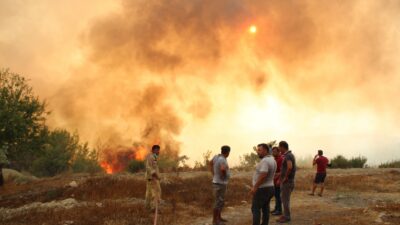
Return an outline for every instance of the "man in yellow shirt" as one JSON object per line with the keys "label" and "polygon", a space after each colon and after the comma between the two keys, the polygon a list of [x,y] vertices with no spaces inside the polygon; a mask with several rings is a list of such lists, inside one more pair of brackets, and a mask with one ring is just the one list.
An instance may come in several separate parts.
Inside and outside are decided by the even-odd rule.
{"label": "man in yellow shirt", "polygon": [[146,158],[145,165],[146,163],[146,175],[145,173],[147,185],[146,188],[145,204],[146,208],[150,210],[154,210],[157,203],[158,205],[159,203],[161,198],[160,175],[157,161],[160,151],[160,146],[158,145],[153,145],[152,147],[152,151]]}

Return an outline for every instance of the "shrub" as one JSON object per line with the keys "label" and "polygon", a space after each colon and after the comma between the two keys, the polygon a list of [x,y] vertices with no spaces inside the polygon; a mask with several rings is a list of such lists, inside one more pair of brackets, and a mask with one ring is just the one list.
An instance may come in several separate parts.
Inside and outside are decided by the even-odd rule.
{"label": "shrub", "polygon": [[246,169],[247,168],[253,168],[260,160],[259,156],[256,153],[252,152],[250,153],[245,154],[242,156],[240,156],[240,168]]}
{"label": "shrub", "polygon": [[394,160],[394,161],[383,163],[379,165],[379,168],[400,168],[400,160]]}
{"label": "shrub", "polygon": [[127,170],[132,173],[135,173],[145,169],[145,165],[144,161],[136,160],[131,160],[128,165]]}
{"label": "shrub", "polygon": [[331,160],[331,167],[334,168],[364,168],[367,161],[367,158],[362,156],[354,157],[349,160],[344,157],[345,156],[339,155],[337,156]]}
{"label": "shrub", "polygon": [[349,160],[349,167],[352,168],[364,168],[365,165],[367,161],[367,158],[362,156],[357,156],[359,157],[354,157]]}
{"label": "shrub", "polygon": [[95,173],[103,171],[101,167],[98,162],[98,156],[97,151],[94,150],[90,151],[86,142],[86,144],[83,145],[78,147],[77,151],[75,152],[75,156],[71,167],[73,172],[76,173],[86,172],[89,173]]}
{"label": "shrub", "polygon": [[33,163],[32,168],[32,172],[37,176],[53,176],[57,174],[61,173],[69,169],[71,160],[75,152],[79,145],[79,139],[76,134],[72,135],[66,130],[55,130],[49,134],[48,141],[44,146],[40,155]]}

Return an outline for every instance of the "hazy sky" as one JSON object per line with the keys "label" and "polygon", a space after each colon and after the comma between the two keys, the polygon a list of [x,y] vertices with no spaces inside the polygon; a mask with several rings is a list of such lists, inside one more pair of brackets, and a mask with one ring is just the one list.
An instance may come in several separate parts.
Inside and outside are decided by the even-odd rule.
{"label": "hazy sky", "polygon": [[[0,66],[28,77],[36,93],[47,101],[50,112],[49,125],[78,131],[82,138],[94,145],[99,142],[130,146],[134,141],[149,144],[160,142],[189,156],[192,161],[201,160],[201,154],[209,149],[216,153],[222,144],[232,145],[232,164],[238,163],[239,155],[250,152],[254,145],[272,140],[287,140],[292,150],[299,156],[314,155],[317,149],[324,149],[327,155],[368,156],[370,165],[400,157],[400,59],[400,1],[376,1],[303,1],[175,0],[167,1],[145,0],[62,1],[42,0],[0,0]],[[251,25],[257,26],[257,33],[248,32]]]}

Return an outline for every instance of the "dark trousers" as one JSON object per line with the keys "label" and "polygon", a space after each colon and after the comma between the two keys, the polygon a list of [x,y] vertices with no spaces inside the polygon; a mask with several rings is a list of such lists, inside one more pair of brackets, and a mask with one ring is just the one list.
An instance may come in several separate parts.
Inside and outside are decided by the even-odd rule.
{"label": "dark trousers", "polygon": [[283,214],[286,219],[291,220],[290,209],[290,200],[291,194],[294,189],[294,183],[292,182],[286,182],[283,184],[281,184],[281,195],[283,206],[283,210],[284,208]]}
{"label": "dark trousers", "polygon": [[266,187],[262,188],[259,188],[256,192],[253,197],[252,204],[252,208],[251,208],[253,216],[253,225],[260,225],[261,213],[260,211],[262,211],[262,221],[261,225],[268,225],[269,221],[270,206],[270,201],[271,199],[274,195],[274,187]]}
{"label": "dark trousers", "polygon": [[275,209],[273,210],[280,212],[282,212],[282,206],[281,195],[281,191],[280,186],[275,186],[275,196],[274,194],[275,200]]}

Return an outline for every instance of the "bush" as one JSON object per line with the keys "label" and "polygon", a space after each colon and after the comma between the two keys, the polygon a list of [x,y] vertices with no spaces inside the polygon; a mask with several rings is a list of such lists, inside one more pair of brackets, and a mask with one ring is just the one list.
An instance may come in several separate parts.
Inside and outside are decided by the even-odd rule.
{"label": "bush", "polygon": [[194,170],[204,171],[208,170],[208,166],[210,162],[211,154],[212,154],[211,150],[208,150],[208,151],[202,154],[203,159],[202,163],[201,161],[195,161]]}
{"label": "bush", "polygon": [[127,169],[129,172],[134,173],[141,171],[145,169],[145,162],[143,161],[137,160],[133,160],[129,162]]}
{"label": "bush", "polygon": [[55,130],[49,134],[48,140],[48,144],[45,144],[39,157],[33,162],[32,169],[33,174],[37,176],[53,176],[57,174],[61,173],[69,169],[71,160],[74,155],[74,153],[79,146],[79,139],[76,134],[72,135],[66,130]]}
{"label": "bush", "polygon": [[379,165],[379,168],[400,168],[400,160],[394,160],[394,161],[383,163]]}
{"label": "bush", "polygon": [[240,168],[243,169],[253,168],[260,160],[259,156],[255,153],[254,152],[246,154],[245,154],[242,156],[240,156]]}
{"label": "bush", "polygon": [[98,162],[98,155],[96,151],[95,150],[91,151],[89,149],[86,143],[78,148],[76,153],[75,154],[74,160],[71,167],[73,172],[76,173],[80,173],[84,172],[91,173],[95,173],[103,171],[101,167]]}
{"label": "bush", "polygon": [[350,169],[351,168],[364,168],[365,165],[367,161],[367,158],[362,156],[357,156],[359,157],[354,157],[349,160]]}
{"label": "bush", "polygon": [[367,158],[362,156],[354,157],[349,160],[344,157],[345,156],[339,155],[332,159],[331,162],[331,167],[334,168],[364,168],[367,161]]}

